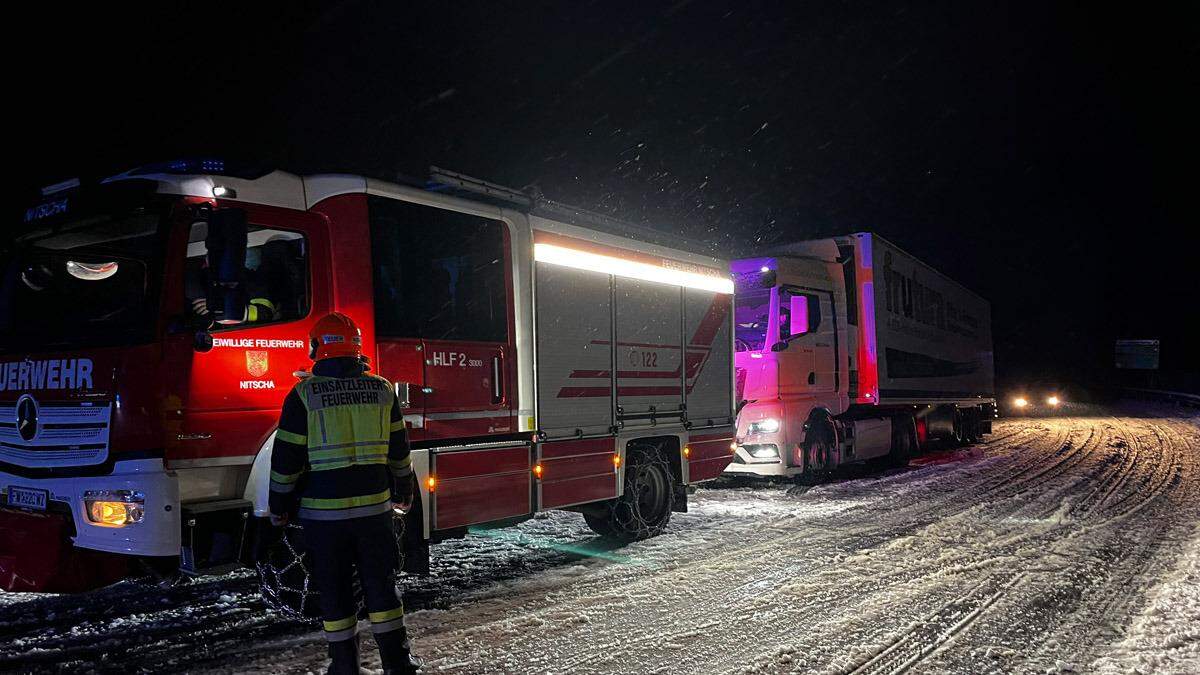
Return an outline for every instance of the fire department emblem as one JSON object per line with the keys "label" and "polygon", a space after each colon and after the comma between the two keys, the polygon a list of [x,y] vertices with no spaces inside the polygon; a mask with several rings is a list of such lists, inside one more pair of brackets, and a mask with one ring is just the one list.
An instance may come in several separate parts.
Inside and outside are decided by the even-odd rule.
{"label": "fire department emblem", "polygon": [[268,357],[269,353],[266,351],[245,351],[246,361],[246,367],[249,374],[254,377],[261,377],[267,373],[268,369]]}

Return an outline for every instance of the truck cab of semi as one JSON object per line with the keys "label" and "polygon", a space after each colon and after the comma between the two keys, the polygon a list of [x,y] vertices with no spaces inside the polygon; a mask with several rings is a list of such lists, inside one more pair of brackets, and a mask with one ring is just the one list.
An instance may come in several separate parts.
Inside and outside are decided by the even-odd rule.
{"label": "truck cab of semi", "polygon": [[[771,256],[735,260],[731,266],[735,281],[735,343],[736,395],[739,405],[737,448],[727,474],[820,478],[839,465],[886,457],[902,463],[932,434],[972,438],[985,431],[992,411],[991,350],[986,303],[937,273],[926,274],[937,283],[913,302],[913,285],[902,275],[891,273],[894,265],[922,265],[872,233],[793,243],[770,250]],[[968,314],[976,322],[969,333],[957,323]]]}
{"label": "truck cab of semi", "polygon": [[857,335],[847,327],[845,316],[846,295],[841,265],[832,260],[791,255],[736,260],[732,266],[736,286],[735,307],[735,358],[737,398],[741,405],[738,430],[739,445],[730,472],[753,466],[762,475],[786,475],[790,467],[804,467],[804,459],[799,455],[804,436],[804,423],[816,408],[842,413],[850,406],[848,373],[855,357]]}

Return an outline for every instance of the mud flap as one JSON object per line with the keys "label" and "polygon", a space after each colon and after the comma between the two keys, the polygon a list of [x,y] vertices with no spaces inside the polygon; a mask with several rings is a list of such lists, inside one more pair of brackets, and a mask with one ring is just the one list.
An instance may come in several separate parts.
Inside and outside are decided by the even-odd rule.
{"label": "mud flap", "polygon": [[672,507],[672,512],[683,513],[688,513],[688,501],[689,487],[681,483],[675,483],[673,487],[674,493],[674,501]]}
{"label": "mud flap", "polygon": [[420,576],[428,576],[430,572],[430,546],[429,541],[425,539],[423,529],[423,508],[419,497],[414,500],[414,508],[404,516],[404,528],[400,548],[401,558],[399,567],[402,572]]}

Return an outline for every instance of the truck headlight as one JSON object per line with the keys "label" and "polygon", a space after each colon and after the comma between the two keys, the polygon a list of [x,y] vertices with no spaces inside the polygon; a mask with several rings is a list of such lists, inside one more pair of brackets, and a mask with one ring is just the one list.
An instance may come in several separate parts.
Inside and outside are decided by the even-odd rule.
{"label": "truck headlight", "polygon": [[749,424],[749,434],[770,433],[774,433],[779,431],[780,427],[780,423],[778,419],[770,418],[766,418]]}
{"label": "truck headlight", "polygon": [[1018,397],[1013,400],[1013,404],[1018,408],[1023,408],[1027,406],[1029,401],[1022,397]]}
{"label": "truck headlight", "polygon": [[1046,400],[1047,404],[1051,406],[1058,406],[1060,402],[1060,398],[1055,395],[1050,395]]}
{"label": "truck headlight", "polygon": [[121,490],[90,490],[84,492],[84,501],[88,518],[94,524],[105,527],[123,527],[127,525],[142,522],[144,515],[144,495],[141,491]]}

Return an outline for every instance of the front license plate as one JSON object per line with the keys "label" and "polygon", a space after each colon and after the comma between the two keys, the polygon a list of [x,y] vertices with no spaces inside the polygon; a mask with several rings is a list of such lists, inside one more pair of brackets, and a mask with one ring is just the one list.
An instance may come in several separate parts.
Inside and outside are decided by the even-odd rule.
{"label": "front license plate", "polygon": [[34,489],[15,486],[9,486],[8,495],[8,505],[10,506],[34,509],[39,510],[46,510],[48,499],[48,491],[44,489]]}

